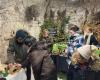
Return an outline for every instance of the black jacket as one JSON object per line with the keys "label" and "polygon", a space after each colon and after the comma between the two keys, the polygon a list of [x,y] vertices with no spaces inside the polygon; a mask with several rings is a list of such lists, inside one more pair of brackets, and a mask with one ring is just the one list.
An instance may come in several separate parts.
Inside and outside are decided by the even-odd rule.
{"label": "black jacket", "polygon": [[96,39],[94,35],[91,35],[90,41],[90,45],[98,45],[98,41]]}
{"label": "black jacket", "polygon": [[[93,35],[90,36],[90,42],[89,45],[98,45],[98,42],[95,36]],[[87,40],[89,37],[89,36],[85,36],[85,45],[87,41]]]}

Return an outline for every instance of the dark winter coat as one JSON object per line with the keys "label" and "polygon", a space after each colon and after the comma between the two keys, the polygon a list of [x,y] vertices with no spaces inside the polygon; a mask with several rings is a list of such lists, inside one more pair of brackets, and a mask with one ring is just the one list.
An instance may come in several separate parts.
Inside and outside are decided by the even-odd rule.
{"label": "dark winter coat", "polygon": [[[98,45],[98,42],[95,36],[93,34],[91,35],[90,36],[90,40],[88,44],[91,45]],[[89,36],[85,36],[85,44],[86,44],[89,37]]]}
{"label": "dark winter coat", "polygon": [[30,58],[29,57],[32,66],[33,72],[35,79],[36,80],[57,80],[57,75],[55,67],[53,62],[50,56],[51,55],[49,55],[47,50],[40,49],[36,49],[32,51],[31,50],[31,55],[29,56]]}
{"label": "dark winter coat", "polygon": [[43,37],[38,40],[41,42],[46,46],[47,46],[47,48],[50,52],[52,47],[53,42],[53,38],[50,36],[46,37]]}
{"label": "dark winter coat", "polygon": [[7,53],[8,61],[6,62],[10,63],[19,62],[17,63],[22,63],[25,59],[27,55],[27,51],[24,47],[22,43],[22,45],[17,43],[15,39],[16,38],[12,38],[11,40],[10,38],[9,45],[7,51]]}

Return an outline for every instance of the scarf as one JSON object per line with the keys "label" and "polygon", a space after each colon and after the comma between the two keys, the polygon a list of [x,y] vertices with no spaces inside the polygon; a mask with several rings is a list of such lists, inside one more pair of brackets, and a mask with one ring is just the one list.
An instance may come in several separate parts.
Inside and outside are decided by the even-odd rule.
{"label": "scarf", "polygon": [[88,44],[89,46],[91,37],[93,34],[93,33],[88,34],[90,35],[85,35],[85,41],[86,39],[85,44]]}

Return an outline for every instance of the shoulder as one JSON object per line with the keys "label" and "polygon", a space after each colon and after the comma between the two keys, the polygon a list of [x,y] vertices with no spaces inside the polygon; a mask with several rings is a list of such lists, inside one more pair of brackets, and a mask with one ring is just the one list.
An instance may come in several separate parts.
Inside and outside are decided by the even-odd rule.
{"label": "shoulder", "polygon": [[92,41],[96,41],[97,43],[97,40],[95,36],[96,35],[91,35],[90,40]]}
{"label": "shoulder", "polygon": [[91,35],[92,40],[94,38],[96,38],[95,35]]}
{"label": "shoulder", "polygon": [[84,39],[84,36],[82,35],[78,35],[77,34],[76,39],[80,40]]}
{"label": "shoulder", "polygon": [[48,54],[48,50],[38,49],[34,50],[30,53],[38,55],[43,55]]}

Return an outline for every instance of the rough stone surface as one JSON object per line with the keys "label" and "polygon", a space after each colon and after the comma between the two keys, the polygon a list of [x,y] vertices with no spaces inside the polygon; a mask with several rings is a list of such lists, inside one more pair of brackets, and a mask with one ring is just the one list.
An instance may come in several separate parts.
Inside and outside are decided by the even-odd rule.
{"label": "rough stone surface", "polygon": [[[5,62],[7,57],[6,55],[6,51],[8,46],[9,39],[14,36],[15,32],[19,29],[23,29],[27,30],[30,34],[34,36],[38,39],[40,30],[40,27],[39,27],[43,22],[44,18],[44,14],[47,12],[49,15],[50,9],[52,9],[56,12],[55,13],[59,10],[62,11],[66,9],[66,16],[71,16],[70,24],[71,23],[75,24],[79,26],[81,26],[79,25],[86,23],[84,22],[89,21],[89,18],[93,12],[95,13],[100,11],[100,5],[99,7],[100,0],[0,0],[0,60],[3,62]],[[37,10],[39,14],[35,22],[34,19],[32,16],[33,20],[32,20],[28,22],[25,18],[25,14],[26,8],[31,6],[32,5],[36,5],[37,9],[35,10]],[[93,1],[95,1],[95,5],[94,3]]]}

